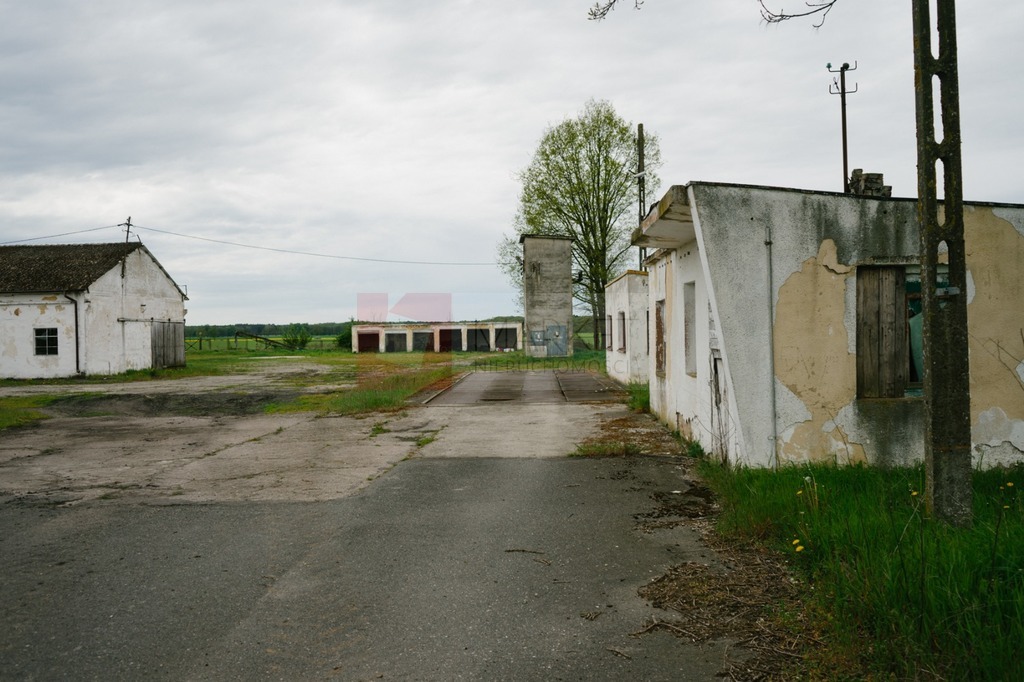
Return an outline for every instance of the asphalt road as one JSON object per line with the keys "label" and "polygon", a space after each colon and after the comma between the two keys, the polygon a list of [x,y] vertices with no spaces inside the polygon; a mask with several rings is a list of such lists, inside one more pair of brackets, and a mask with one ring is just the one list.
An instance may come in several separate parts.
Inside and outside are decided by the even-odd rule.
{"label": "asphalt road", "polygon": [[711,560],[686,528],[644,532],[637,528],[645,513],[657,513],[656,494],[686,489],[681,467],[670,459],[408,459],[353,497],[321,502],[142,505],[96,500],[65,508],[11,498],[0,505],[0,615],[0,679],[349,680],[711,680],[721,661],[721,648],[691,646],[660,630],[633,638],[654,611],[636,595],[637,588],[675,562]]}
{"label": "asphalt road", "polygon": [[[5,444],[0,514],[0,680],[713,680],[728,643],[692,646],[659,628],[635,637],[652,615],[664,616],[638,597],[636,589],[681,561],[715,562],[690,529],[663,524],[666,502],[688,488],[683,462],[670,458],[582,459],[564,456],[602,421],[621,414],[622,405],[594,403],[619,395],[589,373],[472,373],[452,390],[402,414],[369,419],[359,428],[336,420],[288,425],[252,440],[262,448],[225,460],[225,448],[203,446],[195,436],[183,447],[199,464],[223,462],[189,484],[218,492],[218,482],[295,472],[301,483],[271,487],[281,498],[212,494],[195,499],[154,479],[140,487],[164,494],[130,495],[108,482],[109,494],[88,496],[48,495],[77,481],[117,479],[178,452],[172,445],[149,437],[140,449],[115,440],[87,449],[85,433],[65,444],[60,468],[44,450]],[[342,464],[369,454],[382,458],[369,483],[329,498],[299,494]],[[19,436],[54,441],[54,426],[47,424]],[[18,493],[12,479],[29,481],[33,494]],[[401,443],[412,458],[396,458],[392,450]],[[342,439],[339,425],[354,432]],[[382,433],[366,435],[373,423]],[[269,466],[281,458],[281,472]]]}

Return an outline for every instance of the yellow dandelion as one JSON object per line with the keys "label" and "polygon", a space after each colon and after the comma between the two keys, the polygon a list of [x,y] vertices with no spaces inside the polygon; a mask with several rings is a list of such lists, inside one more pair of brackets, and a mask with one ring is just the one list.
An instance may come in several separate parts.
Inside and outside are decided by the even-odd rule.
{"label": "yellow dandelion", "polygon": [[1015,484],[1011,481],[1009,482],[1007,482],[1006,485],[1008,487],[1013,487],[1014,485]]}
{"label": "yellow dandelion", "polygon": [[911,494],[913,496],[918,496],[918,491],[912,491]]}
{"label": "yellow dandelion", "polygon": [[794,545],[798,545],[800,544],[800,540],[798,539],[796,539],[792,541],[793,546]]}
{"label": "yellow dandelion", "polygon": [[804,546],[800,545],[798,545],[795,550],[797,552],[801,552],[804,550]]}
{"label": "yellow dandelion", "polygon": [[803,494],[803,490],[800,490],[796,493],[798,496]]}
{"label": "yellow dandelion", "polygon": [[1010,508],[1009,505],[1005,505],[1004,504],[1003,509],[1008,509]]}

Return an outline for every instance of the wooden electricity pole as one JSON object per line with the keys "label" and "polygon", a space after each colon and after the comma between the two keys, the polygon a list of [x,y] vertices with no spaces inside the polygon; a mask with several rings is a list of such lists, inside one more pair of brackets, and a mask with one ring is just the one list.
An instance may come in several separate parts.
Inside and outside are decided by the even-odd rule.
{"label": "wooden electricity pole", "polygon": [[[917,209],[920,232],[925,414],[926,501],[934,516],[953,525],[966,526],[972,523],[971,446],[966,283],[955,5],[954,0],[935,0],[938,41],[937,56],[931,48],[930,0],[913,0],[913,17],[918,163],[918,198]],[[942,132],[940,141],[936,139],[933,82],[938,81]],[[939,252],[948,253],[948,281],[940,283],[938,275]],[[937,164],[941,162],[943,175],[943,198],[941,214],[937,193]]]}

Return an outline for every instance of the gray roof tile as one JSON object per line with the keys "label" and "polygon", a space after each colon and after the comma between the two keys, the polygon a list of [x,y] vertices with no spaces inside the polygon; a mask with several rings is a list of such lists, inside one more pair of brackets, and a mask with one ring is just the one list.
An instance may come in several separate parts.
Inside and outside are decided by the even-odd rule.
{"label": "gray roof tile", "polygon": [[140,242],[124,243],[41,245],[22,245],[0,246],[0,293],[24,293],[82,291],[121,262],[122,258],[144,246]]}

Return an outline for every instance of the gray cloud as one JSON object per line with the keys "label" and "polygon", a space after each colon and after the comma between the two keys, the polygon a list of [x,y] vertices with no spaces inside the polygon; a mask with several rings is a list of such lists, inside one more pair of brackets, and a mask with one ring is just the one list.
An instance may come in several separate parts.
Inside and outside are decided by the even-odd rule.
{"label": "gray cloud", "polygon": [[[837,190],[841,187],[838,98],[828,96],[826,62],[858,61],[859,92],[850,98],[851,164],[884,173],[897,195],[912,196],[916,185],[909,3],[842,1],[821,30],[799,22],[769,28],[760,23],[755,2],[686,3],[650,0],[639,13],[623,6],[600,24],[586,21],[587,0],[526,0],[511,4],[469,0],[403,1],[342,0],[191,2],[104,0],[87,2],[5,3],[0,48],[0,243],[132,220],[143,226],[281,249],[399,260],[492,261],[497,240],[510,228],[519,192],[514,174],[526,165],[544,129],[576,113],[591,96],[610,100],[627,120],[640,121],[662,138],[664,185],[710,180]],[[140,230],[141,237],[175,278],[190,286],[190,322],[347,320],[361,291],[454,292],[457,314],[472,318],[512,312],[514,297],[496,268],[373,264],[258,251]],[[1021,201],[1014,165],[1024,138],[1007,66],[1020,62],[1024,8],[961,3],[959,14],[965,194],[973,200]],[[115,228],[81,235],[80,240],[122,239]]]}

